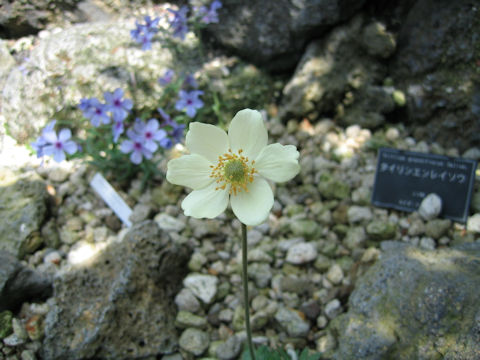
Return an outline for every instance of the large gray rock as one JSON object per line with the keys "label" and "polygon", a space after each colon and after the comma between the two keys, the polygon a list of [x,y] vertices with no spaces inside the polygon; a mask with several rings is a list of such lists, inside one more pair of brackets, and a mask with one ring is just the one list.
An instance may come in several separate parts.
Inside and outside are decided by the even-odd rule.
{"label": "large gray rock", "polygon": [[[82,122],[82,113],[76,108],[82,97],[98,97],[103,101],[103,93],[121,87],[125,92],[127,97],[135,99],[137,104],[152,108],[158,107],[158,96],[152,96],[154,86],[160,90],[157,80],[171,64],[171,53],[157,41],[153,42],[152,50],[143,52],[130,36],[130,30],[135,27],[132,19],[113,22],[99,22],[75,25],[66,29],[55,29],[44,34],[28,55],[28,60],[18,66],[12,68],[5,77],[5,85],[0,97],[3,115],[11,136],[22,143],[37,136],[46,123],[55,118],[59,121],[63,119],[74,125]],[[133,76],[136,86],[130,86]]]}
{"label": "large gray rock", "polygon": [[[202,113],[203,119],[213,119],[213,91],[221,95],[222,103],[221,118],[232,118],[235,113],[231,109],[264,107],[271,100],[273,95],[279,88],[269,76],[252,65],[246,64],[233,57],[218,57],[213,61],[200,53],[199,40],[192,32],[182,43],[181,51],[176,51],[159,35],[154,38],[151,50],[142,51],[140,46],[130,38],[130,30],[135,29],[135,18],[79,24],[63,29],[55,28],[45,31],[35,41],[35,45],[25,53],[26,60],[15,66],[0,71],[0,84],[5,84],[0,94],[0,135],[3,128],[7,128],[12,137],[20,143],[25,143],[36,138],[46,123],[53,119],[68,124],[74,134],[88,123],[77,107],[82,98],[96,97],[103,101],[103,92],[123,88],[126,97],[134,100],[134,109],[158,118],[157,108],[161,106],[167,108],[177,99],[168,95],[160,104],[164,88],[156,81],[165,74],[166,69],[173,69],[177,75],[197,72],[202,75],[197,78],[200,88],[206,91],[202,99],[205,103]],[[154,199],[170,205],[177,190],[165,194],[157,193]]]}
{"label": "large gray rock", "polygon": [[270,70],[275,71],[290,69],[295,66],[306,43],[314,37],[320,36],[334,25],[347,19],[363,6],[364,0],[357,1],[349,0],[267,0],[263,1],[249,0],[245,1],[237,0],[223,0],[223,6],[219,12],[220,22],[209,27],[211,33],[217,41],[249,60]]}
{"label": "large gray rock", "polygon": [[170,243],[166,234],[162,233],[152,220],[133,227],[121,242],[111,244],[98,257],[71,270],[65,272],[55,280],[54,286],[55,290],[53,305],[46,318],[45,327],[45,338],[43,344],[43,359],[85,359],[89,358],[110,359],[138,359],[172,352],[179,345],[174,323],[176,311],[174,301],[175,295],[181,286],[183,277],[187,270],[186,265],[190,256],[190,249]]}
{"label": "large gray rock", "polygon": [[19,310],[23,302],[28,301],[41,301],[47,299],[52,293],[52,281],[35,271],[21,264],[15,256],[9,252],[0,250],[0,312],[7,310],[15,311]]}
{"label": "large gray rock", "polygon": [[480,293],[480,244],[472,244],[454,249],[443,249],[435,251],[423,250],[398,243],[393,243],[389,250],[382,254],[380,260],[367,271],[357,282],[349,300],[348,312],[334,321],[333,328],[338,337],[338,348],[332,358],[337,359],[396,359],[400,360],[415,359],[480,359],[479,323],[480,315],[478,300]]}
{"label": "large gray rock", "polygon": [[[392,98],[393,89],[382,85],[387,69],[383,57],[384,51],[378,50],[383,56],[378,56],[375,51],[367,47],[358,39],[360,34],[366,29],[370,29],[372,25],[364,16],[358,15],[344,25],[338,26],[326,36],[309,44],[292,77],[283,90],[283,97],[279,116],[287,119],[291,116],[300,118],[306,116],[314,120],[334,113],[337,120],[345,125],[357,124],[363,127],[374,127],[382,124],[386,120],[384,115],[393,111],[396,107]],[[384,35],[390,39],[393,35],[385,32]],[[390,50],[387,57],[394,51]],[[384,36],[380,32],[379,37]]]}
{"label": "large gray rock", "polygon": [[25,254],[32,253],[42,245],[41,228],[48,218],[48,205],[49,195],[46,188],[46,184],[37,176],[26,177],[15,182],[3,185],[0,195],[0,250],[6,250],[13,254],[19,258],[23,258]]}
{"label": "large gray rock", "polygon": [[394,61],[391,67],[393,77],[396,83],[407,95],[407,115],[416,132],[415,138],[425,137],[430,142],[434,141],[459,148],[463,151],[480,142],[480,86],[478,82],[479,60],[480,55],[478,47],[480,28],[478,4],[465,0],[454,1],[418,0],[411,9],[401,27],[398,37],[398,46]]}
{"label": "large gray rock", "polygon": [[56,22],[74,22],[85,21],[91,19],[98,19],[98,13],[103,11],[92,0],[64,0],[60,1],[54,0],[30,0],[28,1],[2,1],[0,15],[0,37],[5,38],[17,38],[31,34],[35,34],[41,30],[46,28],[49,23]]}

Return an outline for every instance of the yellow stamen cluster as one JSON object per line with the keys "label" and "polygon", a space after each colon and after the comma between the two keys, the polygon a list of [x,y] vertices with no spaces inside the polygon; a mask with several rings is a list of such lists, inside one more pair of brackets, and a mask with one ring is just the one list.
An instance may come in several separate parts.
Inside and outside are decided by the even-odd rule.
{"label": "yellow stamen cluster", "polygon": [[255,161],[249,161],[248,157],[242,156],[243,150],[239,149],[238,154],[233,153],[230,148],[228,152],[218,157],[218,161],[216,165],[211,165],[212,171],[210,177],[214,178],[218,185],[215,190],[219,190],[220,189],[225,190],[228,184],[230,185],[229,192],[230,195],[236,195],[243,190],[248,193],[248,184],[253,182],[255,171],[254,165]]}

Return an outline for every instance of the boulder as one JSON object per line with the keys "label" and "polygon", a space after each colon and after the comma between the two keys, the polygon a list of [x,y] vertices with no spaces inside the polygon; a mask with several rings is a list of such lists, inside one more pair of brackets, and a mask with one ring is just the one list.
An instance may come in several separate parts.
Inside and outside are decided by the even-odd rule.
{"label": "boulder", "polygon": [[115,242],[107,247],[94,258],[64,271],[54,281],[54,294],[51,309],[45,320],[45,338],[43,342],[43,359],[85,359],[89,358],[112,359],[136,359],[154,357],[173,352],[178,345],[178,337],[175,328],[176,307],[174,303],[174,299],[182,284],[191,250],[184,246],[170,243],[166,234],[161,231],[152,220],[133,226],[121,241]]}
{"label": "boulder", "polygon": [[[35,34],[44,29],[51,23],[59,22],[63,23],[68,22],[79,22],[89,20],[99,20],[98,13],[102,13],[103,17],[107,15],[94,1],[88,0],[66,0],[62,1],[50,0],[30,0],[28,1],[6,1],[2,2],[2,10],[0,13],[0,37],[5,38],[18,38],[24,36]],[[101,7],[105,10],[105,5]]]}
{"label": "boulder", "polygon": [[399,29],[397,50],[391,65],[392,75],[396,85],[403,90],[407,98],[406,118],[415,129],[414,137],[423,138],[430,142],[436,141],[449,147],[456,147],[463,151],[480,142],[480,85],[478,80],[480,51],[478,46],[480,27],[478,6],[468,0],[450,1],[419,0],[414,5]]}
{"label": "boulder", "polygon": [[[172,38],[163,39],[159,34],[152,40],[152,49],[145,51],[131,38],[130,31],[135,28],[135,20],[141,19],[128,18],[82,24],[77,24],[62,29],[56,28],[42,32],[42,36],[35,39],[34,46],[25,51],[24,60],[12,67],[8,53],[3,56],[5,44],[0,43],[0,59],[6,57],[5,65],[0,67],[0,85],[5,84],[0,94],[0,132],[5,127],[17,142],[23,144],[34,140],[46,124],[53,119],[68,124],[75,136],[88,122],[77,107],[81,99],[95,97],[102,101],[104,92],[122,88],[126,98],[133,99],[136,110],[159,119],[158,106],[168,108],[174,105],[177,98],[173,95],[163,96],[165,88],[156,81],[164,75],[167,69],[173,69],[177,76],[187,73],[195,75],[200,87],[205,93],[202,98],[205,105],[195,120],[209,122],[221,115],[213,113],[212,107],[214,103],[213,91],[222,103],[221,118],[230,119],[236,113],[229,109],[264,107],[281,87],[269,75],[252,65],[244,63],[233,57],[217,57],[213,60],[202,54],[199,48],[199,40],[191,32],[183,42],[176,44]],[[154,201],[169,204],[175,201],[178,191],[168,189],[167,195],[162,189],[154,193]]]}
{"label": "boulder", "polygon": [[31,175],[11,182],[3,187],[0,193],[0,250],[4,250],[9,252],[21,259],[28,253],[32,253],[40,247],[43,243],[41,232],[42,225],[47,221],[49,213],[48,205],[49,197],[45,184],[38,175]]}
{"label": "boulder", "polygon": [[34,270],[22,265],[14,255],[6,251],[0,250],[0,312],[7,310],[15,312],[20,309],[23,302],[30,301],[42,301],[47,299],[52,293],[52,284],[51,280]]}
{"label": "boulder", "polygon": [[385,123],[385,115],[395,110],[395,103],[393,99],[394,88],[382,85],[387,72],[386,63],[383,58],[392,54],[395,46],[393,34],[388,33],[380,24],[372,23],[382,29],[383,33],[376,34],[380,37],[384,34],[390,39],[392,49],[387,51],[383,49],[373,50],[357,39],[360,33],[371,33],[372,24],[362,15],[357,15],[347,23],[336,27],[327,35],[309,44],[292,77],[283,90],[283,97],[279,114],[281,118],[287,119],[291,116],[301,118],[306,116],[313,120],[329,115],[334,114],[337,121],[344,125],[356,124],[362,127],[374,128]]}
{"label": "boulder", "polygon": [[209,33],[222,45],[232,50],[240,56],[271,71],[281,71],[291,69],[296,65],[307,42],[314,37],[319,37],[335,25],[346,20],[362,7],[365,1],[339,0],[269,0],[261,1],[249,0],[245,1],[233,0],[222,0],[223,7],[219,11],[220,23],[209,25]]}
{"label": "boulder", "polygon": [[466,244],[461,247],[436,250],[424,250],[401,243],[392,243],[379,259],[355,284],[355,289],[349,298],[348,312],[335,319],[331,328],[337,336],[338,347],[332,355],[333,359],[443,359],[478,359],[480,355],[479,326],[480,312],[478,306],[478,299],[480,295],[480,244]]}
{"label": "boulder", "polygon": [[[125,92],[127,97],[135,99],[135,103],[151,108],[158,106],[158,96],[151,96],[156,91],[162,91],[156,81],[171,64],[171,54],[169,50],[162,47],[159,41],[154,41],[151,51],[142,51],[130,37],[130,30],[135,27],[133,18],[114,22],[98,22],[74,25],[65,29],[57,29],[45,32],[28,55],[28,59],[8,72],[0,99],[3,115],[11,136],[20,143],[24,143],[39,135],[40,129],[52,119],[65,120],[72,126],[81,124],[82,114],[77,108],[81,98],[96,97],[103,101],[103,93],[121,87]],[[133,75],[135,86],[131,83]]]}

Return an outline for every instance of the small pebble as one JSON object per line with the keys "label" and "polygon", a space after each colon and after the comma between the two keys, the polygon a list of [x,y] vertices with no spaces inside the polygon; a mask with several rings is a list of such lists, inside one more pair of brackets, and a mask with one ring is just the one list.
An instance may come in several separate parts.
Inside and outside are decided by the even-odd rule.
{"label": "small pebble", "polygon": [[440,213],[442,209],[442,199],[438,195],[434,193],[430,193],[423,199],[419,207],[418,212],[423,219],[428,221],[433,219],[437,217]]}

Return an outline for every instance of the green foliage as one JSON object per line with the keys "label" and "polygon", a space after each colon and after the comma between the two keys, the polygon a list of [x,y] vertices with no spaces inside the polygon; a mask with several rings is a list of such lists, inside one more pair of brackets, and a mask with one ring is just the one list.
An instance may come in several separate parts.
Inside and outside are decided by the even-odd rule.
{"label": "green foliage", "polygon": [[[292,360],[292,358],[285,350],[281,349],[271,349],[266,346],[261,346],[255,349],[255,356],[257,360]],[[296,358],[299,360],[321,360],[321,353],[315,353],[311,354],[309,349],[305,348],[300,354],[298,350],[296,353]],[[248,348],[245,349],[242,355],[242,360],[252,360]]]}

